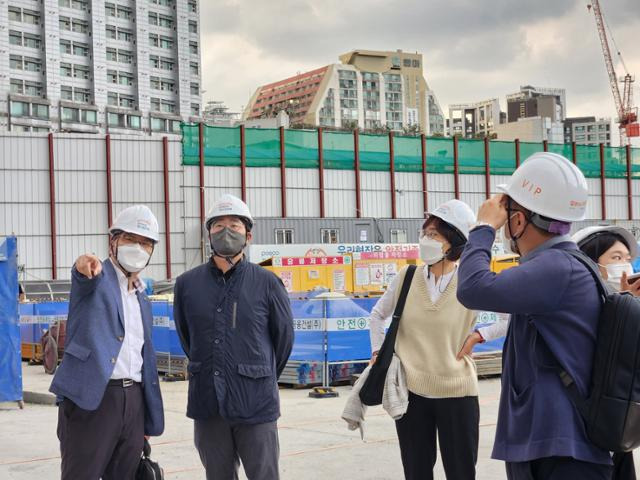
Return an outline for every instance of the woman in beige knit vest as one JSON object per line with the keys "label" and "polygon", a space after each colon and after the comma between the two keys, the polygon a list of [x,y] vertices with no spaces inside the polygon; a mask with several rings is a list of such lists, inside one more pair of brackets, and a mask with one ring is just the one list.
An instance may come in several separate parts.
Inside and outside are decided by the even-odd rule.
{"label": "woman in beige knit vest", "polygon": [[[475,364],[469,356],[456,358],[475,322],[475,314],[461,305],[456,298],[457,276],[457,262],[467,241],[469,230],[475,222],[475,216],[467,204],[458,200],[450,200],[431,213],[423,225],[420,237],[420,255],[425,265],[418,268],[413,278],[399,326],[395,349],[405,371],[409,393],[409,405],[406,413],[396,424],[405,478],[409,480],[421,480],[432,479],[437,456],[437,437],[447,480],[474,480],[479,438],[479,412],[477,378]],[[407,269],[398,274],[371,312],[371,341],[374,361],[385,336],[385,320],[392,315]]]}

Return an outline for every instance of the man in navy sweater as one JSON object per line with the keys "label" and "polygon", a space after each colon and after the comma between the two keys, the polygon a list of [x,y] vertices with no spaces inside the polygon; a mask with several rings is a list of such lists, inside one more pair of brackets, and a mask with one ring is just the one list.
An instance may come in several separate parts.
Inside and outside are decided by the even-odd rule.
{"label": "man in navy sweater", "polygon": [[[477,226],[472,230],[459,267],[458,299],[466,308],[508,313],[512,314],[503,352],[502,388],[495,442],[492,457],[505,461],[508,478],[513,480],[528,479],[610,479],[612,472],[610,453],[592,445],[587,436],[582,418],[568,397],[557,373],[558,364],[573,377],[581,394],[586,396],[589,392],[598,320],[601,307],[595,282],[585,267],[565,251],[578,248],[568,235],[571,222],[584,219],[588,195],[586,179],[578,168],[562,156],[546,152],[534,154],[515,171],[507,184],[497,187],[504,193],[486,201],[479,209]],[[521,255],[521,265],[496,275],[490,271],[491,248],[497,231],[502,226],[504,247]]]}

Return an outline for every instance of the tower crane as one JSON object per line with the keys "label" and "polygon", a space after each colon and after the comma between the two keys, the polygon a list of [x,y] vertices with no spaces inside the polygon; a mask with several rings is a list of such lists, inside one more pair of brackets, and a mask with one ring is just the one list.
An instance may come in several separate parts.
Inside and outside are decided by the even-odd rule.
{"label": "tower crane", "polygon": [[[607,25],[604,18],[600,5],[599,0],[592,0],[587,6],[588,10],[593,11],[598,31],[603,53],[616,108],[617,118],[620,134],[620,146],[628,144],[631,137],[635,137],[640,136],[640,125],[638,122],[638,108],[634,107],[633,94],[633,85],[635,81],[635,77],[628,72],[620,51],[618,49],[610,32],[611,38],[625,73],[623,77],[618,78],[614,67],[610,48],[606,30]],[[619,83],[623,85],[621,94]]]}

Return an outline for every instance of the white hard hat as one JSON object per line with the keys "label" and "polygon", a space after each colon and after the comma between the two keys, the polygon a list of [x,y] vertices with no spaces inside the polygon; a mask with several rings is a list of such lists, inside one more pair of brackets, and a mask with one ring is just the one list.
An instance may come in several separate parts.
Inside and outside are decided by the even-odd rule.
{"label": "white hard hat", "polygon": [[555,153],[539,152],[532,155],[515,171],[506,184],[498,185],[497,189],[506,194],[512,199],[526,209],[541,216],[551,219],[564,222],[572,222],[582,220],[586,217],[586,207],[588,196],[588,189],[586,180],[582,172],[572,163],[564,157]]}
{"label": "white hard hat", "polygon": [[206,217],[205,224],[207,230],[209,230],[211,223],[213,219],[225,216],[237,216],[244,220],[247,224],[247,229],[251,230],[254,222],[250,211],[247,205],[242,200],[235,196],[230,194],[224,194],[216,200],[213,206]]}
{"label": "white hard hat", "polygon": [[572,237],[573,241],[577,243],[580,248],[599,235],[597,234],[606,233],[616,234],[622,237],[628,245],[631,257],[634,259],[638,256],[638,244],[636,239],[630,231],[622,227],[614,225],[601,225],[599,226],[593,226],[584,228],[576,232]]}
{"label": "white hard hat", "polygon": [[112,234],[117,231],[121,231],[138,235],[151,239],[155,242],[159,242],[159,231],[158,222],[155,216],[146,205],[134,205],[123,210],[119,213],[109,231]]}
{"label": "white hard hat", "polygon": [[452,199],[442,204],[429,214],[439,218],[459,231],[463,235],[465,239],[468,239],[470,230],[476,221],[476,215],[466,203],[456,199]]}

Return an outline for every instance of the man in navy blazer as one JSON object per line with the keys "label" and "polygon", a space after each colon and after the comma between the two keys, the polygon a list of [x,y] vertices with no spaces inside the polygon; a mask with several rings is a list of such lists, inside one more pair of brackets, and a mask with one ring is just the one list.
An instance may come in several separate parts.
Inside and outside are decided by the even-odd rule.
{"label": "man in navy blazer", "polygon": [[143,449],[144,437],[161,435],[164,428],[164,413],[156,365],[156,358],[151,339],[152,317],[151,306],[138,275],[148,264],[158,239],[158,223],[151,211],[145,205],[136,205],[122,211],[110,229],[110,258],[102,262],[94,255],[81,255],[72,269],[72,282],[64,357],[49,389],[57,395],[59,407],[57,431],[61,446],[62,480],[80,479],[93,480],[133,480]]}

